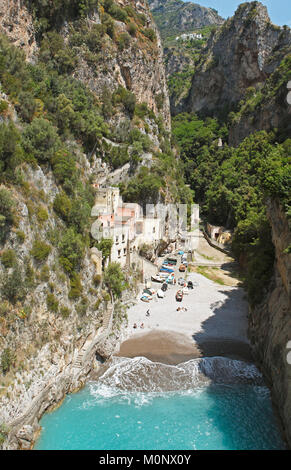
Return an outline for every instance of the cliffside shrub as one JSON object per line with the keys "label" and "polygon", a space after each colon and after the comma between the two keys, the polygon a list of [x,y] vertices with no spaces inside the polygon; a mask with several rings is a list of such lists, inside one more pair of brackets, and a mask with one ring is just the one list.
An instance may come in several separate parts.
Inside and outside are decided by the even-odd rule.
{"label": "cliffside shrub", "polygon": [[84,242],[82,236],[75,231],[74,228],[71,227],[66,230],[61,239],[59,243],[60,262],[63,267],[69,274],[73,274],[80,266],[83,255],[84,249]]}
{"label": "cliffside shrub", "polygon": [[83,288],[79,275],[76,273],[72,273],[70,280],[70,287],[69,296],[68,294],[69,299],[75,300],[80,298],[82,294]]}
{"label": "cliffside shrub", "polygon": [[20,230],[19,229],[16,233],[17,239],[19,243],[24,243],[26,237],[24,232]]}
{"label": "cliffside shrub", "polygon": [[54,201],[53,206],[54,210],[58,216],[59,215],[64,221],[69,221],[71,215],[72,207],[72,203],[70,198],[63,192],[57,194]]}
{"label": "cliffside shrub", "polygon": [[60,315],[65,319],[69,317],[71,312],[69,308],[65,306],[61,306],[59,310]]}
{"label": "cliffside shrub", "polygon": [[35,240],[33,244],[32,248],[30,252],[31,254],[37,261],[42,262],[47,259],[51,251],[51,246],[44,242],[40,240]]}
{"label": "cliffside shrub", "polygon": [[41,163],[50,161],[53,156],[58,149],[61,145],[60,139],[57,132],[56,128],[46,119],[42,118],[35,118],[25,129],[23,133],[23,146],[26,152],[30,159],[37,161]]}
{"label": "cliffside shrub", "polygon": [[3,374],[6,375],[9,371],[16,359],[15,354],[10,348],[5,348],[1,355],[1,359],[0,366]]}
{"label": "cliffside shrub", "polygon": [[15,169],[20,162],[22,161],[23,155],[22,149],[20,144],[21,140],[20,134],[18,130],[12,122],[8,124],[4,123],[0,123],[0,183],[6,180],[6,179],[13,180],[15,179]]}
{"label": "cliffside shrub", "polygon": [[105,269],[104,276],[104,283],[110,291],[115,298],[119,298],[126,287],[125,282],[125,278],[120,265],[119,263],[109,263],[108,267]]}
{"label": "cliffside shrub", "polygon": [[5,268],[9,268],[13,267],[16,262],[16,254],[14,250],[12,249],[8,249],[3,252],[2,253],[0,258],[1,262],[5,267]]}
{"label": "cliffside shrub", "polygon": [[53,293],[48,293],[46,301],[48,310],[54,313],[57,313],[59,309],[59,303],[57,299],[54,295]]}
{"label": "cliffside shrub", "polygon": [[10,192],[4,188],[0,188],[0,242],[4,241],[10,228],[13,223],[14,218],[13,214],[13,210],[15,206],[15,204]]}
{"label": "cliffside shrub", "polygon": [[9,429],[8,431],[8,427],[4,424],[0,423],[0,446],[2,446],[4,442],[8,435]]}
{"label": "cliffside shrub", "polygon": [[13,304],[16,304],[17,301],[23,301],[26,295],[26,290],[23,278],[23,275],[19,265],[16,262],[11,273],[5,273],[2,277],[0,283],[0,291],[2,295],[2,298],[7,300]]}

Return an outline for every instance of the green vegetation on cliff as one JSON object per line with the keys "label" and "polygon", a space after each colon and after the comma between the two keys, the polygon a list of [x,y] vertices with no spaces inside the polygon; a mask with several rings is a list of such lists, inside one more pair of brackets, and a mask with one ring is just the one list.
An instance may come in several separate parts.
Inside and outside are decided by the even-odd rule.
{"label": "green vegetation on cliff", "polygon": [[[242,260],[246,268],[246,278],[250,301],[254,303],[260,300],[272,272],[274,260],[274,248],[272,243],[270,226],[267,219],[265,202],[268,197],[279,198],[286,212],[290,211],[291,197],[290,139],[285,134],[285,140],[279,145],[277,135],[263,131],[252,134],[248,137],[236,148],[227,146],[227,125],[221,126],[216,119],[208,118],[204,121],[194,115],[186,114],[177,115],[173,122],[173,134],[180,148],[187,180],[195,193],[197,202],[201,205],[202,213],[209,222],[229,228],[234,229],[233,250],[237,258]],[[224,146],[218,146],[219,138],[223,140]]]}

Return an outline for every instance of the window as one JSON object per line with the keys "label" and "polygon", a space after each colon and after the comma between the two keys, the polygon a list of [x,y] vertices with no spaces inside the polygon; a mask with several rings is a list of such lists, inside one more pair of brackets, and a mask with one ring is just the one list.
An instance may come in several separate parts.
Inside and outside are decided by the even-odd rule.
{"label": "window", "polygon": [[118,258],[122,257],[121,256],[121,250],[118,250]]}

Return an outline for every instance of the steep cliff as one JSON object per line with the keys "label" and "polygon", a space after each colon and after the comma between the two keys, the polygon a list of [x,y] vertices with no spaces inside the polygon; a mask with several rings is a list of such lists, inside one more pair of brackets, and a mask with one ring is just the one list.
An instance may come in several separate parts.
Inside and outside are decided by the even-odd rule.
{"label": "steep cliff", "polygon": [[[55,2],[55,9],[66,5],[67,16],[58,15],[58,10],[47,9],[44,2],[13,1],[1,1],[0,19],[0,251],[0,445],[11,448],[28,448],[38,427],[38,419],[45,410],[84,382],[91,367],[95,352],[106,339],[107,323],[113,323],[114,337],[118,336],[118,326],[127,319],[115,296],[115,308],[112,318],[110,283],[104,281],[100,272],[100,249],[106,259],[106,246],[100,246],[90,235],[95,183],[126,184],[136,177],[137,198],[149,193],[159,199],[165,194],[171,200],[185,195],[181,172],[169,141],[170,113],[160,39],[146,2],[129,0],[85,2],[90,10],[79,9],[83,2]],[[133,289],[139,277],[130,270],[125,273]],[[119,269],[117,273],[124,285],[125,278]],[[7,433],[8,443],[2,444]]]}
{"label": "steep cliff", "polygon": [[191,31],[215,24],[221,24],[224,22],[223,18],[219,16],[218,12],[212,8],[207,8],[195,3],[187,2],[180,0],[148,0],[149,5],[161,34],[162,38],[164,38],[185,32]]}
{"label": "steep cliff", "polygon": [[234,110],[240,101],[245,97],[251,86],[258,90],[262,87],[267,79],[280,64],[283,58],[290,52],[291,38],[291,30],[287,27],[281,28],[272,24],[268,15],[267,8],[259,2],[249,2],[239,6],[234,16],[226,21],[223,26],[212,35],[202,55],[201,61],[194,74],[190,92],[185,102],[185,108],[189,111],[196,112],[206,115],[213,115],[226,117],[228,112]]}
{"label": "steep cliff", "polygon": [[[166,74],[169,90],[171,110],[172,114],[176,114],[182,110],[181,104],[188,94],[191,85],[191,81],[197,65],[199,62],[201,51],[205,46],[212,30],[222,25],[224,21],[215,10],[191,3],[186,3],[180,0],[173,1],[163,0],[151,0],[149,3],[154,18],[161,34],[164,51],[164,59]],[[194,33],[200,34],[198,38],[189,38],[181,37],[182,33]]]}
{"label": "steep cliff", "polygon": [[268,201],[267,211],[272,229],[272,235],[276,256],[273,281],[263,302],[249,312],[249,334],[254,350],[255,355],[271,385],[274,401],[280,414],[289,445],[291,445],[291,363],[287,360],[287,356],[290,351],[287,347],[288,341],[290,346],[291,336],[291,254],[286,252],[291,243],[290,222],[277,201]]}

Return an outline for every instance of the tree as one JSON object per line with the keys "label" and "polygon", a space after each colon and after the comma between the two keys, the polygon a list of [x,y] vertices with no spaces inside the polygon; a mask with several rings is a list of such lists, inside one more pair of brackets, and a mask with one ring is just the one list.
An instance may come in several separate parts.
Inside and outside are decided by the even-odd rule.
{"label": "tree", "polygon": [[35,118],[25,129],[23,133],[23,146],[26,152],[32,159],[41,163],[50,161],[54,155],[61,146],[61,142],[56,129],[49,121],[43,118]]}
{"label": "tree", "polygon": [[112,294],[114,298],[120,298],[122,293],[126,288],[125,278],[120,265],[120,264],[115,262],[113,263],[109,263],[109,264],[104,273],[104,282],[105,284]]}
{"label": "tree", "polygon": [[9,191],[4,188],[0,188],[0,243],[4,242],[8,232],[10,228],[13,223],[13,210],[15,206],[14,200],[13,200]]}

